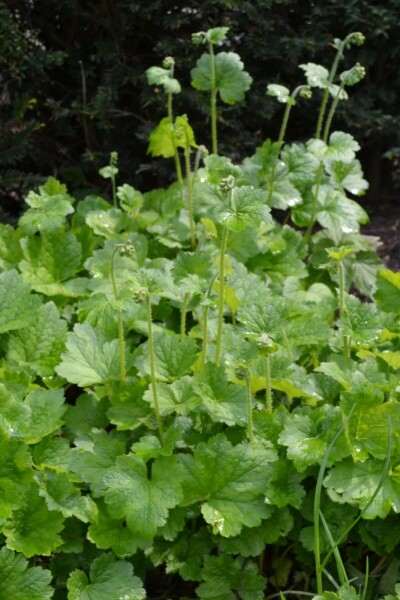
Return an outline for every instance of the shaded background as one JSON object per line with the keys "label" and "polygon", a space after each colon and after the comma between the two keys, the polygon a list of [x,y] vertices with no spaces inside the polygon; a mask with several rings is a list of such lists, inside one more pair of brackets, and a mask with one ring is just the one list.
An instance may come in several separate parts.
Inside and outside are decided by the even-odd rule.
{"label": "shaded background", "polygon": [[[362,147],[361,158],[370,186],[367,198],[368,205],[396,205],[400,180],[400,107],[400,44],[399,40],[400,4],[399,0],[387,0],[382,6],[368,0],[281,0],[235,1],[221,0],[173,2],[168,0],[10,0],[0,6],[0,217],[12,219],[20,211],[24,192],[51,174],[61,179],[79,196],[89,189],[107,193],[107,182],[98,176],[98,169],[107,163],[112,149],[119,153],[120,183],[127,182],[143,191],[169,182],[175,172],[168,161],[151,159],[146,153],[149,132],[165,114],[164,96],[147,85],[145,71],[149,66],[160,65],[164,56],[171,55],[176,59],[176,75],[184,90],[175,101],[175,114],[187,113],[196,134],[197,142],[210,146],[208,119],[208,98],[190,87],[190,70],[203,51],[191,43],[191,33],[221,25],[230,26],[229,41],[221,48],[239,53],[253,79],[253,85],[243,104],[220,108],[219,151],[238,160],[249,154],[268,137],[277,138],[282,116],[282,106],[264,94],[267,83],[281,83],[292,89],[305,79],[298,65],[304,62],[317,62],[329,68],[335,52],[330,45],[334,37],[342,38],[352,31],[362,31],[367,38],[365,46],[348,50],[341,71],[359,61],[367,68],[367,78],[350,91],[350,101],[339,104],[333,128],[352,132]],[[313,135],[321,95],[314,93],[313,101],[300,101],[292,114],[287,141],[304,140]]]}

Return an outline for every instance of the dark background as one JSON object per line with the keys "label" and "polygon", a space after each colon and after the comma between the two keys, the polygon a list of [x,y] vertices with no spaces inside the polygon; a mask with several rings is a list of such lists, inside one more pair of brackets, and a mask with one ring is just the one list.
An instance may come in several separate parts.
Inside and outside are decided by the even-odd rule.
{"label": "dark background", "polygon": [[[350,91],[350,101],[339,104],[333,127],[351,132],[362,146],[361,158],[370,186],[367,201],[371,206],[384,203],[395,205],[400,181],[398,166],[400,155],[400,112],[398,99],[400,95],[400,1],[392,0],[380,3],[364,0],[281,0],[235,1],[221,0],[173,2],[168,0],[10,0],[0,5],[0,206],[4,218],[18,214],[25,191],[50,175],[61,178],[78,196],[88,190],[106,191],[107,182],[98,176],[98,169],[108,163],[110,151],[115,150],[120,154],[118,183],[127,182],[142,191],[168,183],[174,172],[171,162],[160,159],[152,160],[146,153],[149,132],[165,114],[164,96],[147,85],[145,71],[149,66],[160,65],[164,56],[171,55],[176,59],[176,75],[184,90],[176,100],[176,114],[187,113],[196,134],[197,142],[210,146],[208,120],[208,98],[190,87],[190,70],[203,51],[191,43],[191,33],[221,25],[230,26],[228,43],[221,48],[239,53],[254,81],[244,104],[220,108],[219,151],[238,160],[250,154],[268,137],[277,138],[282,116],[282,105],[264,94],[267,83],[281,83],[292,89],[305,80],[298,65],[304,62],[317,62],[329,68],[335,53],[331,45],[334,37],[342,38],[352,31],[361,31],[367,38],[364,47],[353,47],[348,51],[340,69],[348,68],[358,61],[368,69],[366,79]],[[311,101],[300,101],[293,112],[286,141],[305,140],[314,134],[320,96],[317,91]]]}

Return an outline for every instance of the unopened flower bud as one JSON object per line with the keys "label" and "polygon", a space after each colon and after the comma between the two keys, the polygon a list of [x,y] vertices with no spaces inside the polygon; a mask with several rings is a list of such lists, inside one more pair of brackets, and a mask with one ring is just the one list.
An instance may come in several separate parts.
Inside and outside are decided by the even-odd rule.
{"label": "unopened flower bud", "polygon": [[307,99],[311,99],[312,95],[312,91],[310,86],[304,86],[300,89],[299,96],[302,98]]}
{"label": "unopened flower bud", "polygon": [[135,253],[135,249],[134,245],[129,242],[126,243],[116,244],[116,248],[118,248],[120,257],[121,256],[131,256]]}
{"label": "unopened flower bud", "polygon": [[173,57],[169,56],[165,57],[162,63],[162,65],[165,69],[169,69],[175,65],[175,61]]}
{"label": "unopened flower bud", "polygon": [[233,176],[229,175],[229,176],[224,178],[220,180],[219,187],[220,191],[225,192],[227,192],[231,190],[235,187],[235,180]]}
{"label": "unopened flower bud", "polygon": [[143,304],[146,299],[148,295],[148,289],[145,287],[141,287],[135,292],[134,297],[134,301],[139,304]]}
{"label": "unopened flower bud", "polygon": [[192,42],[196,45],[200,45],[206,42],[206,34],[204,31],[200,31],[192,34]]}
{"label": "unopened flower bud", "polygon": [[359,46],[363,45],[365,41],[365,37],[363,33],[359,32],[352,32],[348,37],[348,41],[349,45],[354,44],[354,45]]}

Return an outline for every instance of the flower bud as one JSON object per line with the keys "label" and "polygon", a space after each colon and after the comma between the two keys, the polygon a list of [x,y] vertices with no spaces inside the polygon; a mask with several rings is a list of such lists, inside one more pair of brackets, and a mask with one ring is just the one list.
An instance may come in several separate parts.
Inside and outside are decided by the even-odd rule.
{"label": "flower bud", "polygon": [[192,36],[192,42],[196,45],[200,45],[206,43],[207,39],[206,38],[206,33],[203,31],[199,31],[201,32],[193,33]]}
{"label": "flower bud", "polygon": [[365,41],[365,37],[363,33],[359,32],[352,32],[348,37],[348,41],[349,45],[354,44],[354,45],[359,46],[363,45]]}
{"label": "flower bud", "polygon": [[148,289],[145,287],[140,287],[134,294],[134,301],[139,304],[143,304],[146,299],[148,295]]}
{"label": "flower bud", "polygon": [[162,65],[165,69],[169,69],[175,65],[175,61],[173,57],[169,56],[165,57],[162,63]]}
{"label": "flower bud", "polygon": [[227,192],[231,190],[235,187],[235,180],[233,176],[229,175],[229,176],[224,178],[220,180],[219,187],[220,191],[225,192]]}
{"label": "flower bud", "polygon": [[306,85],[308,86],[304,86],[300,89],[299,94],[300,97],[306,99],[311,99],[312,95],[312,91],[310,86]]}

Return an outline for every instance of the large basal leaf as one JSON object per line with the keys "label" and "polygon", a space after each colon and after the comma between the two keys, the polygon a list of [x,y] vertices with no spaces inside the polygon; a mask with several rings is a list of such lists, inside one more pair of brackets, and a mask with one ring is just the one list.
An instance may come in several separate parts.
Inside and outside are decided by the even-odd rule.
{"label": "large basal leaf", "polygon": [[[234,104],[244,99],[245,93],[250,87],[252,82],[252,78],[244,69],[243,63],[238,54],[231,52],[220,52],[215,57],[215,84],[218,91],[223,102],[230,104]],[[203,91],[211,91],[210,54],[203,54],[197,62],[195,67],[191,72],[193,88]]]}
{"label": "large basal leaf", "polygon": [[149,479],[146,462],[133,455],[117,457],[115,466],[108,469],[104,477],[104,483],[106,487],[105,500],[111,515],[115,518],[124,518],[132,533],[146,539],[151,539],[157,534],[157,529],[165,524],[170,510],[179,504],[182,499],[182,493],[181,484],[183,473],[182,467],[178,464],[176,456],[156,458],[151,467],[151,475]]}
{"label": "large basal leaf", "polygon": [[207,444],[203,442],[197,445],[193,456],[180,454],[180,460],[185,470],[183,485],[185,505],[190,505],[198,502],[202,503],[201,510],[205,519],[213,528],[214,532],[226,537],[238,535],[243,526],[257,527],[269,512],[263,500],[268,478],[266,466],[277,458],[274,450],[261,445],[243,443],[233,447],[223,434],[209,440]]}
{"label": "large basal leaf", "polygon": [[44,185],[39,187],[39,194],[31,191],[26,198],[26,202],[30,207],[22,216],[19,221],[19,225],[27,234],[31,235],[37,232],[53,232],[63,227],[66,216],[74,212],[72,204],[74,200],[67,192],[67,187],[52,177],[50,177]]}
{"label": "large basal leaf", "polygon": [[30,287],[14,269],[0,274],[0,333],[22,328],[30,325],[34,319],[38,316],[38,312],[42,302],[39,296],[30,293]]}
{"label": "large basal leaf", "polygon": [[68,594],[68,600],[144,600],[146,594],[142,586],[141,580],[137,577],[133,575],[133,565],[125,561],[117,561],[111,552],[100,556],[93,561],[90,568],[90,580],[83,570],[76,570],[72,572],[67,582]]}
{"label": "large basal leaf", "polygon": [[3,527],[3,534],[5,535],[7,545],[10,549],[22,552],[25,556],[30,557],[36,555],[43,555],[48,556],[58,548],[62,543],[62,539],[59,534],[62,530],[64,526],[64,517],[59,511],[50,511],[47,507],[45,500],[39,496],[36,485],[32,485],[21,500],[18,507],[6,522]]}
{"label": "large basal leaf", "polygon": [[[26,445],[19,440],[11,439],[0,429],[0,519],[9,517],[14,509],[18,508],[23,497],[33,478],[32,460]],[[2,398],[1,401],[1,406],[3,406]],[[2,388],[1,392],[5,392]]]}
{"label": "large basal leaf", "polygon": [[11,394],[7,396],[4,387],[0,391],[2,396],[1,400],[2,408],[0,419],[0,426],[13,435],[23,439],[28,444],[33,444],[38,442],[44,437],[50,434],[60,427],[63,423],[61,419],[66,409],[64,402],[64,393],[62,389],[55,390],[39,389],[35,389],[27,395],[23,402]]}
{"label": "large basal leaf", "polygon": [[202,572],[202,576],[203,582],[197,587],[196,592],[198,597],[204,600],[236,600],[240,591],[240,597],[244,600],[261,600],[265,597],[264,592],[266,584],[266,579],[259,574],[257,567],[254,563],[250,562],[244,565],[241,557],[237,558],[227,555],[219,556],[205,556],[204,565]]}
{"label": "large basal leaf", "polygon": [[56,368],[56,372],[70,382],[78,385],[82,387],[104,383],[119,376],[119,357],[118,340],[107,341],[103,333],[100,330],[92,328],[88,323],[76,324],[73,331],[68,334],[66,345],[66,352],[61,355],[61,362]]}
{"label": "large basal leaf", "polygon": [[368,215],[358,203],[349,199],[340,192],[333,189],[327,185],[322,185],[319,190],[317,202],[317,212],[316,217],[319,224],[326,228],[334,234],[357,232],[360,228],[360,224],[368,222]]}
{"label": "large basal leaf", "polygon": [[59,295],[74,296],[74,288],[69,288],[63,284],[73,278],[79,270],[81,265],[81,245],[72,232],[59,232],[55,233],[49,233],[40,237],[26,237],[21,240],[21,245],[24,257],[19,266],[25,280],[29,282],[34,290],[50,296]]}
{"label": "large basal leaf", "polygon": [[21,554],[17,554],[3,546],[0,550],[0,597],[5,599],[8,598],[14,600],[47,600],[53,597],[54,590],[50,585],[52,578],[51,571],[42,568],[38,566],[34,567],[29,567],[28,562]]}
{"label": "large basal leaf", "polygon": [[40,376],[52,376],[54,372],[54,367],[59,363],[61,353],[64,349],[67,335],[67,325],[66,321],[62,319],[54,303],[50,302],[41,306],[35,319],[32,319],[28,326],[20,330],[14,331],[9,334],[7,354],[7,359],[10,363],[28,370],[31,369]]}
{"label": "large basal leaf", "polygon": [[353,136],[347,133],[339,131],[335,131],[330,135],[328,144],[319,139],[311,139],[307,144],[307,150],[313,154],[317,158],[322,161],[340,161],[344,163],[351,163],[355,157],[355,153],[361,148],[353,137]]}
{"label": "large basal leaf", "polygon": [[393,312],[400,312],[400,273],[396,273],[387,269],[379,271],[377,277],[378,288],[374,296],[379,305],[383,308],[384,311]]}
{"label": "large basal leaf", "polygon": [[[193,339],[182,339],[177,334],[161,332],[154,332],[154,344],[156,377],[162,381],[172,381],[179,378],[188,372],[196,359],[197,345]],[[140,349],[139,354],[135,362],[135,364],[141,376],[150,375],[150,367],[148,341]]]}

